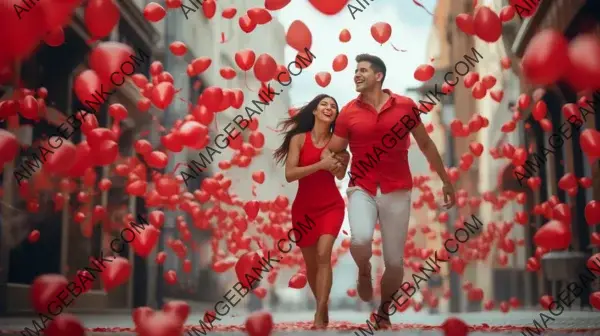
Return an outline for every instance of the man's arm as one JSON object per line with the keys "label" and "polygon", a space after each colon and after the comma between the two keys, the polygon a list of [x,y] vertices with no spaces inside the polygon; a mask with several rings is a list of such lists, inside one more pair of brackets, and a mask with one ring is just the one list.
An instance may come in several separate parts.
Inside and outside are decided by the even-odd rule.
{"label": "man's arm", "polygon": [[446,171],[441,157],[435,144],[429,136],[423,124],[421,122],[412,128],[411,132],[421,150],[444,184],[443,188],[445,196],[446,207],[450,208],[454,205],[455,199],[454,190],[450,179]]}

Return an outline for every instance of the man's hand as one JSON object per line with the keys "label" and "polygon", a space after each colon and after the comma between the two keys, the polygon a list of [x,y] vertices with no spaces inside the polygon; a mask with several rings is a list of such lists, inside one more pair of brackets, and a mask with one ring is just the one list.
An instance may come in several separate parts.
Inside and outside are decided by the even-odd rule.
{"label": "man's hand", "polygon": [[341,163],[345,166],[349,163],[350,158],[350,154],[346,151],[345,151],[335,154],[335,158]]}
{"label": "man's hand", "polygon": [[444,202],[445,202],[444,206],[447,210],[448,209],[452,208],[455,204],[456,202],[456,198],[454,188],[452,184],[450,183],[444,183],[442,189],[444,196]]}

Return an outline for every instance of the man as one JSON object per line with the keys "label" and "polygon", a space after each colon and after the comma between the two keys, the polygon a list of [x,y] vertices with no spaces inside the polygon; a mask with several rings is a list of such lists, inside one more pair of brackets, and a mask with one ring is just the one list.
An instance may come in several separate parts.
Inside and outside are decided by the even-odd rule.
{"label": "man", "polygon": [[445,204],[447,210],[455,204],[454,189],[446,172],[439,152],[421,122],[419,112],[414,102],[410,98],[394,94],[389,90],[381,88],[386,75],[386,66],[379,57],[363,54],[356,57],[357,65],[354,78],[356,90],[360,95],[345,106],[338,116],[333,136],[323,156],[344,151],[349,145],[352,156],[348,194],[348,213],[352,239],[350,252],[358,267],[358,295],[364,301],[371,301],[373,294],[370,259],[372,255],[371,247],[376,221],[380,222],[385,270],[381,280],[381,299],[378,314],[385,319],[377,322],[379,328],[391,327],[388,311],[396,293],[402,284],[404,272],[403,255],[410,215],[412,178],[408,162],[408,150],[411,142],[408,134],[412,133],[419,147],[444,183],[443,188]]}

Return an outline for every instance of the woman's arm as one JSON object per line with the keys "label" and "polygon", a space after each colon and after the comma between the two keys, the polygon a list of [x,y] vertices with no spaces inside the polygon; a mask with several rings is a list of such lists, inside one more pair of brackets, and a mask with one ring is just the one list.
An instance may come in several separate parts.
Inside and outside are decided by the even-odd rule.
{"label": "woman's arm", "polygon": [[290,142],[286,163],[285,172],[286,181],[289,183],[298,180],[315,172],[319,170],[323,169],[323,160],[311,165],[303,167],[298,167],[299,158],[300,150],[304,141],[305,134],[298,134],[293,136]]}

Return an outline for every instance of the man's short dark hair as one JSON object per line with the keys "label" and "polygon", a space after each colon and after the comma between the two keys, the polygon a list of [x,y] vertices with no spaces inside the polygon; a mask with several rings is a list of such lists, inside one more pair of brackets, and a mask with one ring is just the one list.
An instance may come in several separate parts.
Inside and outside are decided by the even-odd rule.
{"label": "man's short dark hair", "polygon": [[356,63],[365,61],[370,63],[372,68],[376,73],[379,72],[383,73],[383,75],[381,83],[385,80],[386,74],[386,68],[385,64],[382,59],[376,56],[368,54],[361,54],[357,56],[356,57]]}

